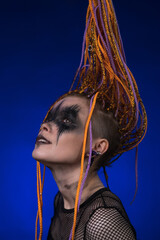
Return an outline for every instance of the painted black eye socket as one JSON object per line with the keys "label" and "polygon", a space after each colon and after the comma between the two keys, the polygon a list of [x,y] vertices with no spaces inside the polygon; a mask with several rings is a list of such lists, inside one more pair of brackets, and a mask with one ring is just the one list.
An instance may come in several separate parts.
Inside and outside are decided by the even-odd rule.
{"label": "painted black eye socket", "polygon": [[64,124],[72,124],[73,122],[71,119],[67,118],[63,118],[62,121]]}
{"label": "painted black eye socket", "polygon": [[80,126],[80,121],[78,117],[78,113],[80,110],[80,109],[79,105],[73,105],[60,108],[63,102],[61,102],[56,108],[52,108],[48,113],[44,122],[46,123],[51,122],[52,122],[56,125],[58,129],[58,133],[57,140],[58,141],[60,135],[65,132],[70,132],[79,128]]}

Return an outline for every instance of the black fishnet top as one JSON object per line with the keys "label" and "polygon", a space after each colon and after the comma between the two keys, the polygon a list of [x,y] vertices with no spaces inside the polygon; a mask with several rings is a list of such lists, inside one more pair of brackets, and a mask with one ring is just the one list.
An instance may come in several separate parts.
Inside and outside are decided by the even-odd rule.
{"label": "black fishnet top", "polygon": [[[136,233],[133,227],[130,222],[126,212],[119,198],[108,189],[106,188],[102,188],[96,192],[85,201],[81,206],[77,217],[77,221],[75,235],[75,240],[136,240]],[[72,226],[73,222],[74,209],[64,209],[64,205],[62,196],[60,192],[58,192],[55,198],[54,207],[55,216],[51,220],[51,224],[49,229],[48,236],[47,240],[68,240]]]}

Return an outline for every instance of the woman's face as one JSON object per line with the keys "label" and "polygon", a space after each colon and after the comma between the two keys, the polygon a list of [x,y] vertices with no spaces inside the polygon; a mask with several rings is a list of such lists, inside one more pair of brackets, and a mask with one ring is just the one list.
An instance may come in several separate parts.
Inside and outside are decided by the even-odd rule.
{"label": "woman's face", "polygon": [[35,143],[35,147],[32,154],[33,158],[41,162],[47,166],[47,163],[50,167],[53,164],[66,164],[79,163],[81,158],[82,149],[84,133],[85,124],[88,117],[89,111],[89,107],[86,99],[75,96],[68,96],[55,104],[48,114],[46,120],[42,125]]}

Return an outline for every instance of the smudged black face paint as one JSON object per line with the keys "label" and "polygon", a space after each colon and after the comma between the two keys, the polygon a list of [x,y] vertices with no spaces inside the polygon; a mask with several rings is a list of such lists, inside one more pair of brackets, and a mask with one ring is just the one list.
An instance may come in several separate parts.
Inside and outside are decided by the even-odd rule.
{"label": "smudged black face paint", "polygon": [[78,113],[80,109],[80,106],[76,104],[77,105],[73,105],[60,108],[63,102],[61,102],[56,108],[52,108],[49,112],[44,122],[54,122],[58,128],[57,143],[60,135],[65,132],[69,132],[80,128],[81,124],[81,123],[78,117]]}

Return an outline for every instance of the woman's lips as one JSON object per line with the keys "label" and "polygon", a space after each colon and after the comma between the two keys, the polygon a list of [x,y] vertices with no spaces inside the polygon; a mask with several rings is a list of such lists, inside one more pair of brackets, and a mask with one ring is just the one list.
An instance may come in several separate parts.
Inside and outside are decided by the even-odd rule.
{"label": "woman's lips", "polygon": [[36,144],[51,144],[51,142],[45,138],[42,134],[39,134],[37,138],[36,139]]}

